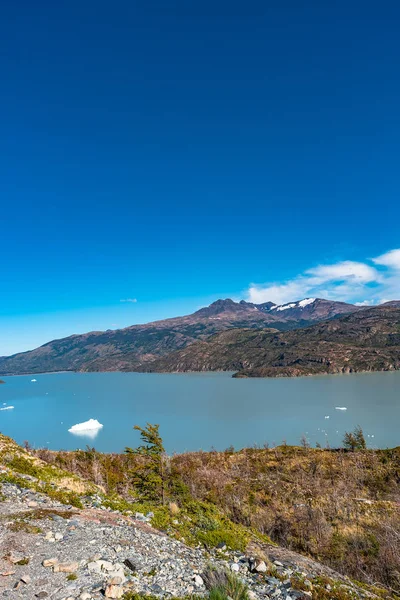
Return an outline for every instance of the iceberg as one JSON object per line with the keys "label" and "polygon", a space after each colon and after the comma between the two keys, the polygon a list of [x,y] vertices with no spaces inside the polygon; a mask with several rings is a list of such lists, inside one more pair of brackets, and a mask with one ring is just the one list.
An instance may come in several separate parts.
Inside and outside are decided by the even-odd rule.
{"label": "iceberg", "polygon": [[93,439],[98,435],[99,430],[103,428],[103,424],[99,423],[98,419],[89,419],[88,421],[77,424],[68,429],[69,432],[75,435],[88,437]]}
{"label": "iceberg", "polygon": [[336,410],[345,411],[347,410],[347,407],[335,407]]}
{"label": "iceberg", "polygon": [[14,409],[14,406],[4,406],[6,407],[1,407],[0,410],[1,411]]}
{"label": "iceberg", "polygon": [[37,380],[35,379],[31,379],[31,382],[37,382]]}

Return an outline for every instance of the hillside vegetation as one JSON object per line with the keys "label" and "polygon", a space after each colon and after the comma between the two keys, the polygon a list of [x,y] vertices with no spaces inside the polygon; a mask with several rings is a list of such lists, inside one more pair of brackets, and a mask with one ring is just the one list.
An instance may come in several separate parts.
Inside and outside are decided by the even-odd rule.
{"label": "hillside vegetation", "polygon": [[[0,559],[0,594],[9,597],[67,599],[94,600],[106,597],[127,600],[154,600],[165,598],[185,600],[268,600],[273,597],[288,600],[400,600],[396,591],[398,583],[398,451],[377,452],[332,452],[302,448],[248,449],[240,452],[200,453],[168,457],[164,453],[158,427],[150,425],[141,431],[144,444],[121,455],[106,455],[89,448],[85,451],[64,453],[23,449],[12,440],[0,434],[0,525],[2,544]],[[346,440],[350,447],[364,448],[362,432],[358,430]],[[340,572],[324,564],[319,559],[339,567]],[[301,554],[287,548],[299,548]]]}
{"label": "hillside vegetation", "polygon": [[[66,452],[37,451],[37,455],[49,463],[67,469],[96,484],[104,487],[116,506],[131,509],[135,502],[146,502],[154,508],[157,521],[167,532],[181,531],[187,540],[194,534],[205,544],[225,543],[232,546],[250,543],[253,536],[263,536],[284,547],[314,558],[345,575],[370,585],[378,583],[396,590],[400,590],[400,565],[399,542],[400,520],[400,449],[347,451],[282,446],[271,449],[245,449],[238,451],[188,453],[169,457],[162,454],[155,471],[153,459],[136,452],[124,454],[101,454],[94,450]],[[175,514],[186,515],[191,525],[187,528],[171,517],[171,505]],[[244,528],[235,533],[233,526]],[[221,515],[227,520],[224,527]],[[190,521],[195,513],[197,521]]]}
{"label": "hillside vegetation", "polygon": [[266,330],[237,329],[223,332],[162,358],[141,368],[147,371],[167,371],[171,372],[188,371],[212,371],[217,370],[236,371],[236,377],[263,377],[296,376],[318,374],[395,370],[400,368],[400,306],[395,303],[364,310],[304,328],[283,332],[273,332]]}

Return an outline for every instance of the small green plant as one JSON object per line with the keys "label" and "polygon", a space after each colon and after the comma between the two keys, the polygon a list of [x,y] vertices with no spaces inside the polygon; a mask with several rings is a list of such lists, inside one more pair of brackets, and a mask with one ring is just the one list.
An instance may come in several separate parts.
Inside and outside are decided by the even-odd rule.
{"label": "small green plant", "polygon": [[8,529],[13,532],[23,532],[31,534],[37,534],[42,533],[42,531],[39,527],[26,522],[27,521],[21,520],[17,520],[12,523],[8,525]]}
{"label": "small green plant", "polygon": [[249,600],[248,587],[243,583],[232,573],[226,570],[218,570],[212,567],[208,567],[203,575],[203,579],[206,587],[209,591],[209,600]]}
{"label": "small green plant", "polygon": [[69,581],[73,581],[77,579],[77,575],[75,573],[71,573],[67,575],[66,579]]}
{"label": "small green plant", "polygon": [[20,566],[24,566],[29,564],[30,560],[29,557],[24,557],[24,558],[17,562],[16,564]]}

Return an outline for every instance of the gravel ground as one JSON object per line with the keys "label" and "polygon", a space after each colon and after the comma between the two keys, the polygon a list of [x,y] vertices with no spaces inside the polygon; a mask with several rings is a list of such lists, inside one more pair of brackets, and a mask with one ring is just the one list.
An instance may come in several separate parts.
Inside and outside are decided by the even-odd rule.
{"label": "gravel ground", "polygon": [[[161,597],[184,596],[190,594],[207,595],[202,575],[209,564],[221,569],[230,569],[249,586],[251,600],[272,598],[286,600],[308,599],[312,597],[312,592],[293,589],[290,578],[295,574],[300,575],[312,587],[310,579],[323,573],[338,575],[318,564],[292,553],[270,547],[266,550],[269,560],[254,559],[254,555],[228,551],[223,547],[209,554],[202,548],[191,548],[153,529],[148,523],[149,517],[141,515],[126,517],[117,512],[93,507],[80,510],[60,504],[39,493],[6,482],[2,486],[3,499],[0,503],[0,596],[12,598],[62,600],[110,598],[120,598],[129,590]],[[369,596],[357,589],[356,597]],[[33,526],[41,529],[34,532],[28,532]],[[276,576],[271,576],[271,565]]]}

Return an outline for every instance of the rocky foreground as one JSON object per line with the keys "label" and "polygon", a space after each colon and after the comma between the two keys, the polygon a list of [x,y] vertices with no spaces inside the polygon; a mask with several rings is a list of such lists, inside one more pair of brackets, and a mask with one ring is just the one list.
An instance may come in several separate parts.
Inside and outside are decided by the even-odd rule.
{"label": "rocky foreground", "polygon": [[[351,598],[374,597],[373,593],[365,591],[331,570],[307,558],[271,545],[250,545],[246,553],[230,551],[223,545],[218,549],[191,548],[151,527],[149,523],[152,515],[135,514],[126,516],[102,506],[100,496],[93,495],[85,499],[85,508],[79,509],[63,504],[20,484],[11,483],[3,480],[0,507],[0,594],[4,597],[15,598],[60,600],[112,598],[137,598],[136,594],[160,597],[184,597],[190,595],[204,596],[208,594],[204,574],[211,565],[220,570],[229,570],[248,585],[250,600],[273,598],[287,600],[315,598]],[[26,475],[22,477],[30,487],[33,478]]]}

